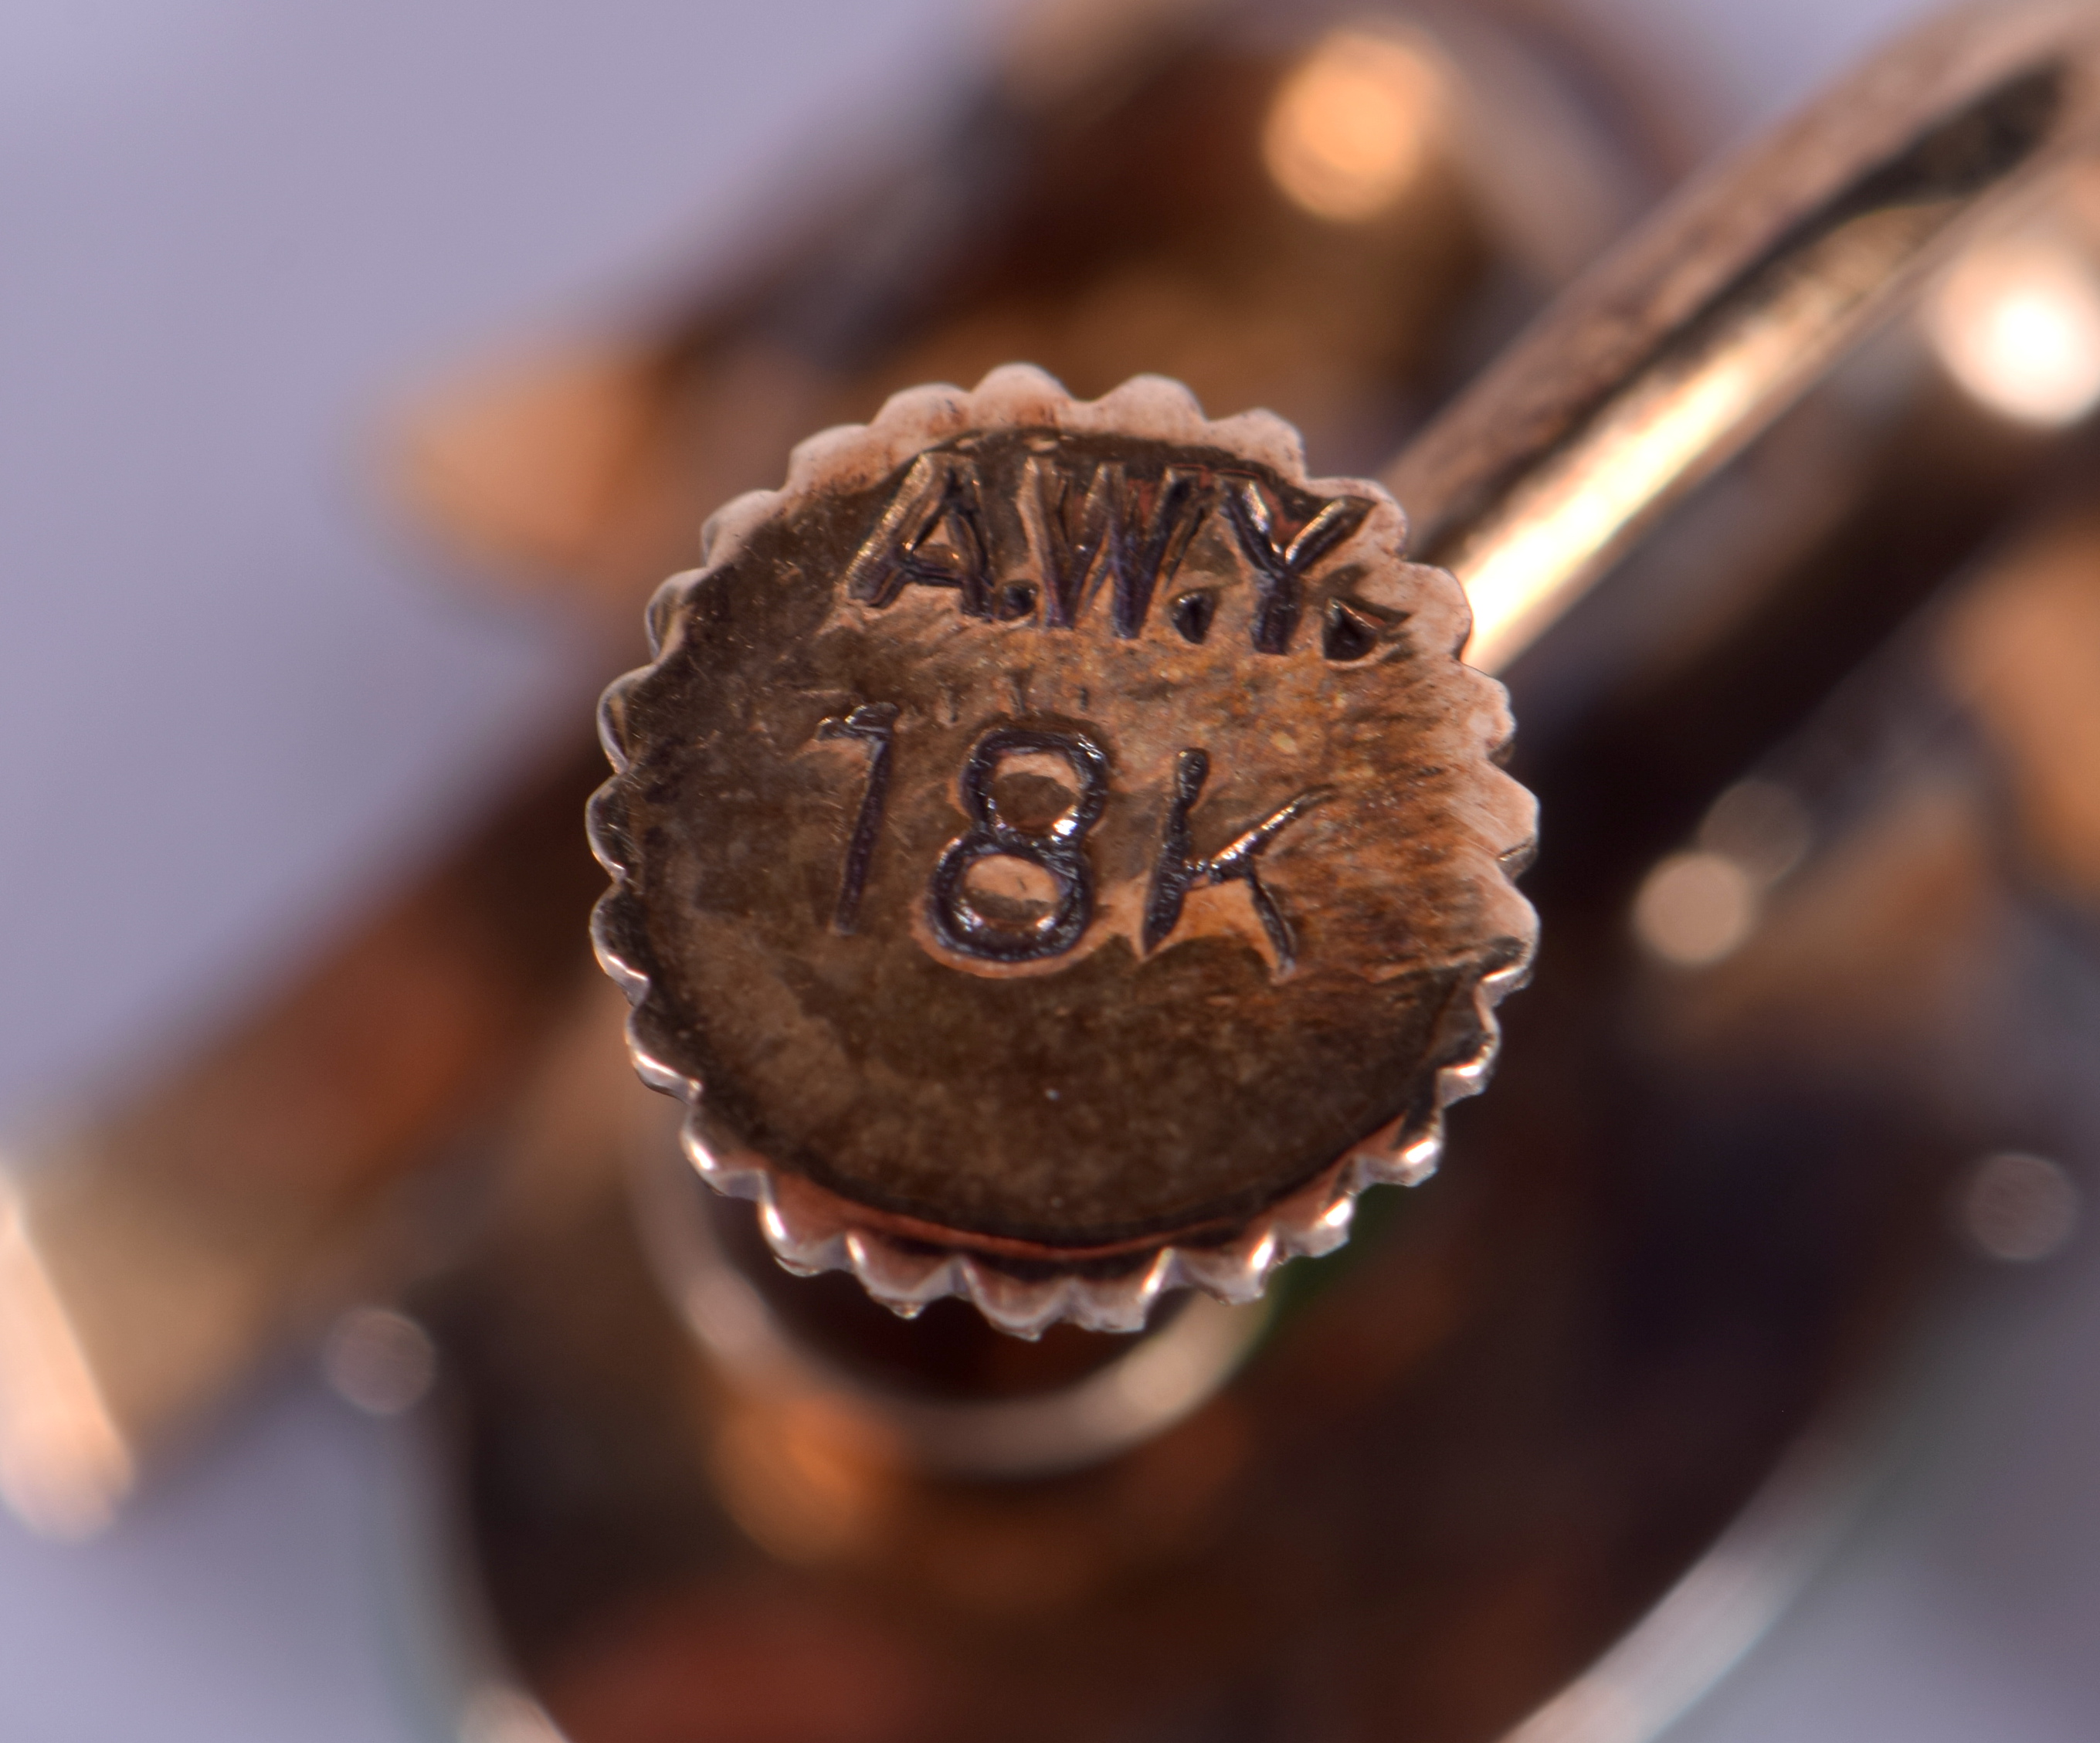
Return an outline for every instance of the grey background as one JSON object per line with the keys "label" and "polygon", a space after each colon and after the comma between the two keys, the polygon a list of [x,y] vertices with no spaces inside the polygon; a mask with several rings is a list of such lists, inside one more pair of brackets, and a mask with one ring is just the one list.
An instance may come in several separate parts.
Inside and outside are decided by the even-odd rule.
{"label": "grey background", "polygon": [[[1003,10],[982,0],[774,0],[765,8],[661,1],[9,0],[0,17],[0,1127],[33,1129],[117,1074],[147,1069],[280,973],[401,857],[443,836],[449,810],[575,717],[584,663],[560,615],[495,611],[388,515],[375,479],[373,431],[404,390],[496,338],[570,328],[742,234],[770,197],[819,179],[823,165],[929,122],[945,86],[986,52]],[[276,1376],[105,1538],[82,1549],[39,1544],[0,1517],[0,1736],[27,1743],[388,1743],[432,1734],[415,1424],[367,1422],[297,1372]],[[1686,1743],[1890,1738],[2045,1743],[2100,1735],[2099,1391],[2089,1378],[2100,1320],[2100,1270],[2080,1262],[1993,1282],[1939,1348],[1902,1466],[1844,1551],[1748,1663],[1681,1731]],[[1719,142],[1785,106],[1915,6],[1905,0],[1582,0],[1602,17],[1653,37],[1688,68],[1687,110]]]}

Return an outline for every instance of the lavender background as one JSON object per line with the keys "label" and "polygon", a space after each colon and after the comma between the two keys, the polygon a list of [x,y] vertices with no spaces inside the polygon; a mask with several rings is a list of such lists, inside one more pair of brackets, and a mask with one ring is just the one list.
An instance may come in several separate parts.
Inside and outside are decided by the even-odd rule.
{"label": "lavender background", "polygon": [[[114,1061],[148,1064],[271,977],[404,855],[443,836],[448,813],[574,716],[581,666],[559,615],[495,611],[388,518],[373,479],[370,432],[397,394],[499,335],[561,327],[739,232],[765,200],[841,155],[932,124],[934,93],[986,54],[1004,10],[987,0],[11,0],[0,12],[0,1127],[53,1119]],[[82,1549],[39,1544],[0,1516],[0,1735],[28,1743],[399,1743],[437,1736],[436,1598],[417,1550],[425,1500],[413,1424],[360,1419],[304,1372],[276,1376],[105,1538]],[[1904,1738],[1907,1743],[2066,1743],[2100,1733],[2100,1269],[2089,1259],[2002,1281],[1935,1355],[1906,1458],[1843,1551],[1745,1666],[1679,1730],[1683,1743]],[[1582,0],[1688,67],[1716,143],[1769,117],[1917,6],[1901,0]]]}

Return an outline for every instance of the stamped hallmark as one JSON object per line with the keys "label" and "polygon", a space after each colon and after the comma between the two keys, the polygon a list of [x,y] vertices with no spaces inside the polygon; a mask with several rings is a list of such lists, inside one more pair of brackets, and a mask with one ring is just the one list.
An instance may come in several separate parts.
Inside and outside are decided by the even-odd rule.
{"label": "stamped hallmark", "polygon": [[[920,454],[907,469],[846,568],[840,587],[846,601],[882,615],[929,589],[965,621],[1143,642],[1160,602],[1166,625],[1181,644],[1203,646],[1215,621],[1220,587],[1237,585],[1245,596],[1238,629],[1251,654],[1284,659],[1297,646],[1316,569],[1361,530],[1374,505],[1365,496],[1313,497],[1231,456],[1061,443],[1039,430],[975,433],[962,443]],[[1027,723],[1029,673],[1013,674],[1013,719],[986,729],[969,749],[955,779],[968,827],[947,843],[930,872],[927,914],[932,942],[975,971],[1049,962],[1080,947],[1095,919],[1096,876],[1086,841],[1116,798],[1117,770],[1096,737]],[[1297,965],[1297,933],[1260,875],[1260,857],[1329,789],[1312,781],[1204,856],[1194,850],[1189,815],[1211,776],[1208,748],[1183,748],[1158,822],[1160,851],[1146,878],[1138,950],[1148,955],[1173,938],[1190,889],[1238,883],[1280,974]],[[818,725],[820,740],[856,739],[871,746],[862,797],[846,845],[833,929],[854,933],[885,806],[902,709],[895,702],[864,702]],[[1066,808],[1035,827],[1002,811],[993,787],[1003,763],[1026,752],[1062,761],[1071,783]],[[1329,600],[1318,658],[1361,660],[1394,617],[1338,596]],[[1206,521],[1215,523],[1210,558],[1230,563],[1165,603]],[[993,861],[1009,861],[1004,897],[991,894],[982,873]],[[1014,867],[1033,868],[1043,899],[1031,902]],[[1338,646],[1334,622],[1353,626],[1360,641]],[[1088,713],[1094,686],[1074,699]]]}
{"label": "stamped hallmark", "polygon": [[1296,963],[1292,930],[1259,878],[1259,858],[1275,838],[1326,795],[1317,788],[1295,796],[1242,833],[1215,854],[1199,858],[1193,852],[1188,818],[1209,776],[1209,759],[1204,750],[1185,749],[1177,759],[1174,792],[1145,909],[1143,943],[1148,953],[1166,941],[1176,929],[1188,890],[1195,885],[1243,880],[1281,965],[1286,972]]}
{"label": "stamped hallmark", "polygon": [[873,704],[858,707],[845,718],[827,718],[818,725],[820,738],[857,741],[868,747],[866,784],[848,848],[834,917],[835,930],[849,935],[854,929],[870,860],[880,832],[889,784],[891,757],[898,710],[894,704]]}
{"label": "stamped hallmark", "polygon": [[593,840],[615,878],[597,921],[601,955],[637,1001],[632,1033],[645,1074],[688,1101],[687,1147],[716,1184],[766,1202],[768,1238],[795,1265],[849,1264],[893,1304],[961,1289],[1013,1330],[1067,1314],[1096,1325],[1135,1325],[1158,1291],[1183,1281],[1243,1297],[1279,1256],[1335,1244],[1360,1186],[1428,1171],[1444,1101],[1477,1085],[1493,1045],[1493,1002],[1524,972],[1535,923],[1505,871],[1531,834],[1531,801],[1492,760],[1510,727],[1499,687],[1458,662],[1467,607],[1450,577],[1406,561],[1401,510],[1373,483],[1308,479],[1295,435],[1264,413],[1212,422],[1173,384],[1144,378],[1096,403],[1076,404],[1035,371],[1011,368],[968,394],[933,388],[898,397],[872,425],[830,432],[799,449],[786,489],[739,499],[711,523],[704,568],[668,586],[652,611],[657,660],[608,692],[605,724],[618,771],[593,806]]}
{"label": "stamped hallmark", "polygon": [[[1094,912],[1093,872],[1083,849],[1086,836],[1100,820],[1111,792],[1108,760],[1099,747],[1084,736],[1006,726],[988,732],[973,748],[959,779],[962,805],[973,826],[945,848],[931,877],[929,911],[942,942],[960,954],[990,964],[1042,960],[1063,954],[1077,945]],[[1195,854],[1188,816],[1209,777],[1209,755],[1199,748],[1181,752],[1145,910],[1142,950],[1148,954],[1170,939],[1191,886],[1242,880],[1284,972],[1295,965],[1294,934],[1259,877],[1258,859],[1273,839],[1327,794],[1321,788],[1299,793],[1207,857]],[[848,842],[833,924],[841,935],[854,933],[888,792],[897,707],[878,703],[818,723],[820,740],[862,740],[870,747],[863,794]],[[1017,826],[999,813],[990,783],[1006,758],[1033,754],[1061,757],[1073,773],[1080,796],[1043,830]],[[964,885],[965,875],[986,860],[998,858],[1035,867],[1056,882],[1056,897],[1049,911],[1012,923],[981,911]]]}
{"label": "stamped hallmark", "polygon": [[[856,554],[844,580],[847,598],[879,610],[894,605],[911,586],[951,590],[964,616],[1001,622],[1026,621],[1050,630],[1075,629],[1102,598],[1110,633],[1125,641],[1142,636],[1162,582],[1171,582],[1206,514],[1220,513],[1251,571],[1255,593],[1245,631],[1254,651],[1277,656],[1289,653],[1299,624],[1310,571],[1361,527],[1373,504],[1350,496],[1318,502],[1298,525],[1284,520],[1271,489],[1245,468],[1162,461],[1152,477],[1120,459],[1047,457],[1030,431],[981,439],[969,449],[923,454],[911,466],[876,528]],[[1212,612],[1193,606],[1203,594],[1185,594],[1175,602],[1175,628],[1185,640],[1198,646],[1207,638]],[[1000,561],[999,534],[1025,528],[1026,554],[1018,570]]]}

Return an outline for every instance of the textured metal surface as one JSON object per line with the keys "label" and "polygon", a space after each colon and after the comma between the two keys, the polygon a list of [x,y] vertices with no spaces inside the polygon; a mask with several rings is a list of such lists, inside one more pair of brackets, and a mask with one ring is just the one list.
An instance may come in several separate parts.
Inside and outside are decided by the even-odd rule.
{"label": "textured metal surface", "polygon": [[1404,519],[1375,485],[1305,479],[1295,435],[1264,414],[1208,423],[1184,390],[1152,378],[1079,405],[1035,370],[997,371],[973,395],[934,388],[897,397],[873,425],[832,431],[799,449],[786,491],[740,498],[713,523],[704,568],[667,588],[651,613],[659,659],[608,693],[605,735],[620,772],[593,807],[593,840],[616,881],[597,920],[600,955],[637,1001],[633,1041],[645,1076],[689,1101],[688,1145],[717,1185],[763,1200],[768,1238],[791,1265],[849,1268],[899,1306],[962,1291],[1007,1328],[1030,1331],[1060,1317],[1134,1328],[1161,1291],[1185,1282],[1243,1300],[1281,1258],[1337,1245],[1363,1185],[1422,1179],[1435,1163],[1443,1106],[1478,1088],[1494,1051],[1493,1004],[1524,972],[1536,923],[1507,876],[1532,840],[1531,800],[1491,762],[1511,730],[1500,688],[1457,660],[1469,618],[1449,577],[1403,560]]}

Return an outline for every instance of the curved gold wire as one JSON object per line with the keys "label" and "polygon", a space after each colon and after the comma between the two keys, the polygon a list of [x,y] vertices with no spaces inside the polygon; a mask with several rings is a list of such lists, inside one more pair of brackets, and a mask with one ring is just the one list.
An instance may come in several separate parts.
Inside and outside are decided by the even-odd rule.
{"label": "curved gold wire", "polygon": [[2100,148],[2100,7],[2054,2],[1963,9],[1905,38],[1834,86],[1791,122],[1696,181],[1565,293],[1496,365],[1407,446],[1383,477],[1412,517],[1414,554],[1456,572],[1471,598],[1476,622],[1466,657],[1483,670],[1502,670],[1617,559],[1669,505],[1736,454],[1979,225],[2046,190],[2052,175]]}

